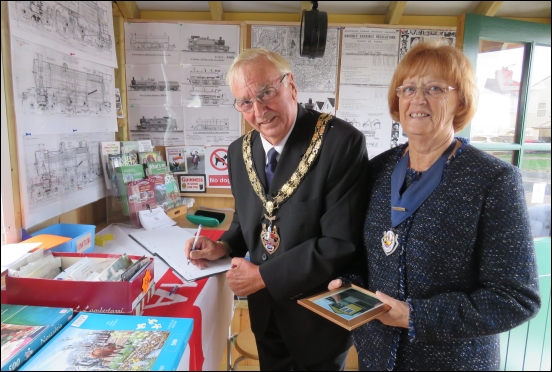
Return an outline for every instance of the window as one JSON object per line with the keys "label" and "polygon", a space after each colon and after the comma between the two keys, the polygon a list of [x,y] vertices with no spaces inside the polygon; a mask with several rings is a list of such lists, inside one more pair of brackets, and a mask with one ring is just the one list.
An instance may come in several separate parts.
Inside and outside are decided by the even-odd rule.
{"label": "window", "polygon": [[546,102],[542,102],[538,104],[537,115],[537,117],[546,117],[546,110],[547,104]]}
{"label": "window", "polygon": [[[458,34],[463,34],[463,51],[475,67],[479,99],[477,112],[469,126],[458,134],[470,138],[472,145],[504,161],[519,167],[522,174],[526,200],[530,213],[545,210],[550,211],[551,195],[551,141],[550,118],[547,113],[551,97],[551,34],[550,25],[469,14],[466,14],[462,30],[458,30]],[[532,217],[533,234],[538,233],[534,226]]]}

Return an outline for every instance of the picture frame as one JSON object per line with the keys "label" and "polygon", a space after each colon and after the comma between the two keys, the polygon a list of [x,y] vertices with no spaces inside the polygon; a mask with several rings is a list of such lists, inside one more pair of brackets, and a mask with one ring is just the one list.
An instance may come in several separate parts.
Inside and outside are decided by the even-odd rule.
{"label": "picture frame", "polygon": [[299,304],[350,331],[372,320],[379,315],[388,311],[390,306],[381,302],[374,293],[353,284],[347,284],[337,289],[323,292],[313,296],[298,300]]}
{"label": "picture frame", "polygon": [[177,176],[179,190],[181,194],[184,193],[206,193],[206,174],[181,174],[175,173],[176,178]]}

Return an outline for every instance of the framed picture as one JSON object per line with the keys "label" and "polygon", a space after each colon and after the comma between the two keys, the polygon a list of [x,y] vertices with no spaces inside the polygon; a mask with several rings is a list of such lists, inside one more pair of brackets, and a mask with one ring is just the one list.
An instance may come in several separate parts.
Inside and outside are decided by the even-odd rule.
{"label": "framed picture", "polygon": [[181,174],[175,173],[176,178],[177,176],[180,193],[206,193],[206,175],[202,174]]}
{"label": "framed picture", "polygon": [[372,320],[377,316],[389,310],[391,308],[379,300],[374,293],[353,284],[348,284],[334,290],[324,292],[304,299],[298,300],[299,304],[335,323],[350,331]]}

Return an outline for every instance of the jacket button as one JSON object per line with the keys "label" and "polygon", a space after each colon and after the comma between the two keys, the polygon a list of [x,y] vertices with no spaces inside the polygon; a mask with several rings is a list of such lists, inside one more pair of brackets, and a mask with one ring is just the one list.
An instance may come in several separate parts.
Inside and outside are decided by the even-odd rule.
{"label": "jacket button", "polygon": [[262,260],[265,261],[267,260],[267,256],[266,253],[263,253],[262,256]]}

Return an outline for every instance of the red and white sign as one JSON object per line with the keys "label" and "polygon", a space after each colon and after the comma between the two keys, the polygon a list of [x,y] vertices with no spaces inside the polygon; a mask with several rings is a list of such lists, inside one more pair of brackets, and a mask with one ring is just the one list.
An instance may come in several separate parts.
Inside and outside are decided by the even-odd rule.
{"label": "red and white sign", "polygon": [[205,163],[207,183],[207,188],[230,188],[230,185],[228,173],[228,147],[218,146],[210,146],[205,149],[205,158],[208,159]]}

